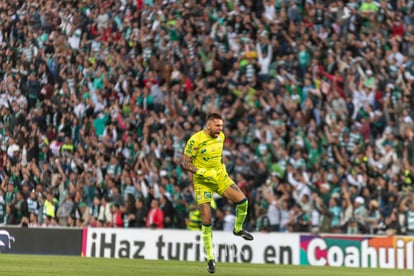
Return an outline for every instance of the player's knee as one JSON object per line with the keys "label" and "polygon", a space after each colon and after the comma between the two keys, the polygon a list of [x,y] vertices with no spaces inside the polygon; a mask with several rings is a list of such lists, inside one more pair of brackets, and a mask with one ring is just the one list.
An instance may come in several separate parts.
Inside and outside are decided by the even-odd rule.
{"label": "player's knee", "polygon": [[200,205],[201,218],[202,224],[207,225],[211,224],[212,218],[211,212],[211,208],[210,203],[204,203]]}
{"label": "player's knee", "polygon": [[247,197],[242,200],[236,203],[236,211],[242,213],[247,213],[248,205],[248,201]]}

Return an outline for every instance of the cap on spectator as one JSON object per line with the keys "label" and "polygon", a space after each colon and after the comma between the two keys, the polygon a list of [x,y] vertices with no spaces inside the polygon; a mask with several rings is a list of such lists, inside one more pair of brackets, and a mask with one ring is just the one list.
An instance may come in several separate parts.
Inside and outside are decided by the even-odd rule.
{"label": "cap on spectator", "polygon": [[390,83],[388,83],[387,86],[387,88],[394,89],[395,88],[394,84]]}
{"label": "cap on spectator", "polygon": [[359,196],[355,198],[355,203],[360,203],[358,204],[363,205],[365,202],[364,198],[360,196]]}
{"label": "cap on spectator", "polygon": [[16,152],[14,151],[19,151],[20,147],[19,149],[19,146],[14,144],[14,145],[9,146],[11,147],[11,151]]}
{"label": "cap on spectator", "polygon": [[79,204],[79,208],[86,207],[87,207],[87,204],[84,202],[80,202]]}
{"label": "cap on spectator", "polygon": [[330,189],[330,185],[328,183],[324,183],[320,185],[321,190],[322,189],[326,189],[329,190]]}
{"label": "cap on spectator", "polygon": [[375,116],[382,116],[382,112],[380,110],[376,110],[374,113]]}
{"label": "cap on spectator", "polygon": [[339,199],[340,197],[339,193],[337,192],[333,193],[332,193],[331,197],[334,198],[335,198]]}

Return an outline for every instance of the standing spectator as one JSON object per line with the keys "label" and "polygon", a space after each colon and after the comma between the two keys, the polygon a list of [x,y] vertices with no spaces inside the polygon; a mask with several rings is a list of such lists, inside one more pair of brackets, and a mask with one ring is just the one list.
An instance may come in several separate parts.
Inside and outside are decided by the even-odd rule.
{"label": "standing spectator", "polygon": [[45,196],[46,196],[43,206],[43,219],[46,219],[48,216],[50,221],[52,217],[53,218],[54,218],[56,214],[56,208],[54,200],[54,196],[50,190],[49,190],[45,192]]}
{"label": "standing spectator", "polygon": [[28,204],[23,195],[21,190],[18,190],[16,194],[16,201],[15,205],[17,214],[16,219],[16,223],[19,224],[24,216],[27,220],[29,217],[29,213]]}
{"label": "standing spectator", "polygon": [[355,198],[354,203],[354,217],[357,222],[363,233],[367,231],[366,227],[366,223],[365,223],[367,215],[367,211],[365,207],[365,201],[363,197],[359,196]]}
{"label": "standing spectator", "polygon": [[133,227],[145,227],[146,225],[146,220],[147,210],[146,210],[144,202],[142,198],[138,198],[137,200],[136,198],[135,204],[136,210],[133,219],[134,222]]}
{"label": "standing spectator", "polygon": [[256,225],[255,230],[261,232],[271,232],[272,228],[269,218],[266,214],[266,210],[262,207],[259,207],[257,211],[258,212],[256,216]]}
{"label": "standing spectator", "polygon": [[59,225],[63,226],[67,226],[68,224],[68,219],[71,214],[73,207],[73,202],[71,196],[71,194],[67,192],[63,201],[58,207],[56,217],[57,215]]}
{"label": "standing spectator", "polygon": [[[201,214],[199,209],[197,205],[192,203],[189,207],[188,217],[186,220],[187,229],[195,231],[199,231],[201,228]],[[219,230],[223,230],[222,228]]]}
{"label": "standing spectator", "polygon": [[379,209],[379,205],[377,200],[371,200],[368,207],[367,214],[366,223],[369,233],[374,234],[378,231],[379,228],[379,224],[382,218],[381,219],[381,215],[378,209]]}
{"label": "standing spectator", "polygon": [[151,228],[164,228],[164,216],[163,212],[159,206],[159,201],[156,199],[152,199],[151,204],[151,208],[149,209],[146,221],[146,227]]}
{"label": "standing spectator", "polygon": [[234,224],[236,217],[233,213],[232,210],[233,209],[229,206],[225,206],[224,209],[224,216],[223,231],[233,231]]}
{"label": "standing spectator", "polygon": [[12,205],[11,203],[6,205],[6,213],[4,217],[4,224],[7,225],[13,225],[17,224],[17,212],[16,208],[13,203]]}
{"label": "standing spectator", "polygon": [[267,210],[266,214],[269,225],[267,230],[265,231],[271,231],[278,232],[280,228],[280,218],[281,220],[280,207],[281,203],[280,201],[281,199],[277,197],[274,193],[274,192],[269,189],[263,188],[264,192],[264,197],[266,200],[268,204]]}
{"label": "standing spectator", "polygon": [[125,202],[125,211],[123,215],[124,223],[124,227],[134,227],[135,221],[135,216],[137,212],[136,201],[136,200],[134,196],[135,195],[128,193]]}
{"label": "standing spectator", "polygon": [[164,217],[164,223],[163,221],[164,228],[173,228],[175,225],[175,210],[170,200],[165,193],[161,195],[160,200],[160,207],[163,213]]}
{"label": "standing spectator", "polygon": [[6,203],[4,197],[4,193],[2,189],[0,187],[0,224],[3,224],[5,216],[6,216]]}
{"label": "standing spectator", "polygon": [[296,204],[292,213],[291,223],[290,225],[293,229],[294,232],[308,232],[310,227],[311,223],[309,216],[302,210],[302,206],[300,204]]}

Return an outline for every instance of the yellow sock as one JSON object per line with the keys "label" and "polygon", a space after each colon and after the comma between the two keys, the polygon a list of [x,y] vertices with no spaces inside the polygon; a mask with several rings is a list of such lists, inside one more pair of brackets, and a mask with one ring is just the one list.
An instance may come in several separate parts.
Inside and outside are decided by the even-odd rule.
{"label": "yellow sock", "polygon": [[247,215],[248,203],[248,201],[246,197],[245,199],[236,204],[236,209],[235,207],[236,213],[236,217],[235,221],[234,230],[237,232],[241,231],[243,229],[243,225]]}
{"label": "yellow sock", "polygon": [[211,260],[215,258],[214,255],[213,249],[212,232],[212,225],[202,225],[202,235],[204,246],[208,260]]}

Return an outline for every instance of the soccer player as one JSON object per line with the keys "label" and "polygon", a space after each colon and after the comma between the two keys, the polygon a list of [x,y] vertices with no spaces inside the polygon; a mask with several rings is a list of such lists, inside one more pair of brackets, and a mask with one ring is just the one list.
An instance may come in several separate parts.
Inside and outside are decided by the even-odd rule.
{"label": "soccer player", "polygon": [[182,162],[182,167],[193,174],[193,181],[196,200],[201,212],[202,228],[202,236],[208,262],[208,272],[215,273],[215,257],[213,252],[211,207],[212,197],[215,192],[231,201],[235,204],[236,217],[234,226],[233,235],[240,236],[246,240],[253,240],[253,236],[242,228],[247,215],[248,204],[248,200],[245,195],[228,175],[222,159],[222,155],[225,137],[223,131],[223,121],[221,116],[216,113],[212,113],[207,118],[207,123],[204,129],[192,135],[187,142],[184,152],[184,156]]}

